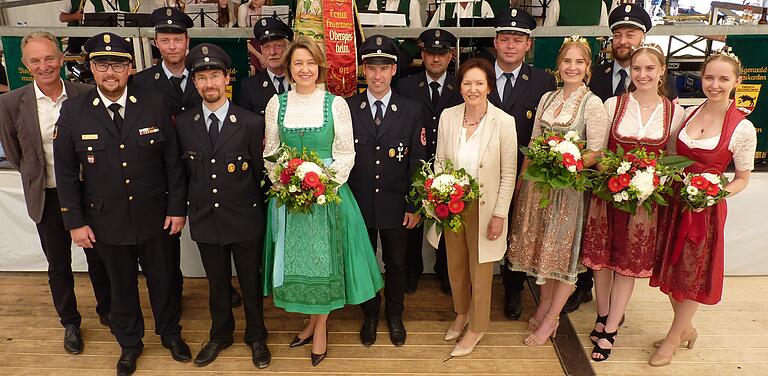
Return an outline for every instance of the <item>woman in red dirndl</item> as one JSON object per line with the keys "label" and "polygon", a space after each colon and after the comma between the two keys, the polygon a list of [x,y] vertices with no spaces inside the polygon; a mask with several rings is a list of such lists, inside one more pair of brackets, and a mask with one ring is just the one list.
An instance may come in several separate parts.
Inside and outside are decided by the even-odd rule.
{"label": "woman in red dirndl", "polygon": [[[594,361],[605,361],[610,355],[613,343],[628,303],[631,297],[636,278],[649,278],[657,259],[657,207],[650,214],[640,207],[635,215],[614,208],[612,204],[592,195],[582,243],[582,264],[594,270],[596,298],[598,307],[595,328],[589,336],[594,345],[591,357]],[[630,69],[632,82],[628,93],[608,99],[604,105],[613,118],[607,149],[616,152],[618,144],[626,151],[641,147],[650,153],[660,154],[666,147],[670,134],[678,131],[683,119],[683,109],[665,97],[665,56],[657,44],[643,44],[632,52]]]}
{"label": "woman in red dirndl", "polygon": [[[659,261],[654,270],[649,284],[669,295],[675,314],[671,327],[664,339],[653,343],[658,349],[649,360],[649,364],[656,367],[669,365],[675,350],[683,342],[687,342],[687,348],[692,348],[697,336],[692,320],[699,304],[717,304],[721,298],[723,283],[724,226],[727,212],[727,205],[725,200],[704,209],[695,211],[686,210],[682,201],[673,197],[659,224],[660,231],[666,228],[667,236],[659,236]],[[725,50],[716,52],[705,61],[702,70],[702,88],[708,99],[703,105],[686,110],[686,118],[674,144],[677,154],[685,156],[695,162],[684,170],[689,173],[708,173],[722,174],[732,160],[735,165],[735,177],[724,188],[731,197],[745,188],[754,165],[754,154],[756,146],[756,132],[754,127],[735,106],[735,101],[730,101],[730,95],[740,82],[741,66],[736,56]]]}

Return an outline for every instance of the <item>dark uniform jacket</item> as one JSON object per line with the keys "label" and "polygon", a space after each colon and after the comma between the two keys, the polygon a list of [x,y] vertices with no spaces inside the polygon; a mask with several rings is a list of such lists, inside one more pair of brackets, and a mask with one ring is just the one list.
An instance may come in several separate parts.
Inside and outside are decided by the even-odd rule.
{"label": "dark uniform jacket", "polygon": [[[592,92],[596,95],[604,102],[609,98],[614,96],[613,79],[613,69],[614,63],[611,61],[600,65],[593,66],[589,87]],[[676,89],[671,75],[667,75],[667,96],[671,101],[678,97]],[[628,76],[627,78],[628,82],[630,79]],[[613,116],[613,114],[608,115]]]}
{"label": "dark uniform jacket", "polygon": [[413,75],[399,81],[398,86],[398,93],[421,104],[422,112],[422,118],[424,122],[424,131],[421,137],[421,141],[426,145],[426,160],[431,160],[436,155],[436,149],[437,135],[440,115],[444,109],[463,103],[463,98],[460,93],[455,75],[447,74],[441,92],[437,108],[432,108],[432,103],[430,95],[431,89],[428,84],[428,80],[425,71],[417,74]]}
{"label": "dark uniform jacket", "polygon": [[367,93],[363,92],[347,99],[352,117],[356,157],[355,163],[348,180],[349,185],[356,199],[368,228],[384,229],[401,227],[405,212],[413,213],[417,209],[407,199],[414,173],[418,171],[425,156],[425,149],[420,139],[421,131],[423,126],[421,110],[419,104],[393,92],[383,118],[382,124],[378,127],[374,124]]}
{"label": "dark uniform jacket", "polygon": [[[20,172],[21,176],[28,214],[37,223],[41,223],[45,200],[46,172],[46,164],[38,116],[36,93],[33,84],[29,84],[0,96],[0,136],[6,157],[14,167]],[[64,80],[64,86],[68,99],[90,90],[93,86]]]}
{"label": "dark uniform jacket", "polygon": [[99,96],[96,88],[64,102],[57,123],[57,134],[54,141],[55,171],[58,191],[65,228],[69,230],[88,225],[92,228],[98,242],[119,245],[136,245],[154,237],[163,231],[165,216],[186,216],[184,170],[179,154],[177,136],[160,95],[128,86],[123,126],[118,130]]}
{"label": "dark uniform jacket", "polygon": [[[518,145],[523,146],[528,146],[531,138],[534,120],[536,115],[538,105],[541,98],[545,93],[556,89],[556,83],[554,77],[546,71],[532,66],[524,62],[515,81],[511,96],[510,104],[506,107],[502,105],[501,94],[496,91],[496,82],[492,82],[493,90],[489,99],[492,104],[501,109],[515,118]],[[525,156],[518,150],[518,157],[517,168],[519,172]]]}
{"label": "dark uniform jacket", "polygon": [[267,104],[272,97],[277,93],[273,82],[265,69],[254,76],[243,80],[240,90],[237,104],[241,107],[246,109],[264,118],[264,112]]}
{"label": "dark uniform jacket", "polygon": [[139,72],[134,77],[132,83],[135,87],[144,89],[150,91],[155,91],[161,93],[166,102],[167,107],[173,117],[186,110],[201,105],[202,100],[194,84],[191,74],[188,74],[183,94],[181,96],[173,86],[163,70],[161,63],[158,64]]}
{"label": "dark uniform jacket", "polygon": [[194,241],[223,245],[255,239],[263,233],[265,224],[263,210],[263,197],[259,186],[263,176],[262,144],[264,129],[264,119],[235,105],[230,103],[226,118],[221,120],[223,124],[215,145],[211,145],[201,104],[182,113],[177,118],[177,128],[182,156],[187,168],[188,189],[187,196],[191,236]]}

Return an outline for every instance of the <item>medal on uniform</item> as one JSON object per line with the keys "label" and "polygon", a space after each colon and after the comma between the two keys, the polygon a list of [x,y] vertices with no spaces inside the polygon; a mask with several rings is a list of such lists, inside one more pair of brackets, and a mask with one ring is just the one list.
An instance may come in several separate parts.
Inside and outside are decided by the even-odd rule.
{"label": "medal on uniform", "polygon": [[405,149],[401,143],[397,148],[397,153],[396,158],[397,156],[398,161],[402,161],[403,157],[405,157],[404,150],[405,152]]}
{"label": "medal on uniform", "polygon": [[421,81],[423,82],[419,82],[419,87],[421,88],[425,86],[425,82]]}
{"label": "medal on uniform", "polygon": [[158,127],[148,127],[140,129],[139,128],[138,132],[140,136],[146,135],[159,132],[160,131]]}
{"label": "medal on uniform", "polygon": [[92,165],[95,164],[95,154],[91,153],[90,153],[88,154],[87,155],[87,162]]}
{"label": "medal on uniform", "polygon": [[247,170],[249,166],[248,162],[247,161],[243,161],[241,167],[241,168],[243,172],[247,171]]}
{"label": "medal on uniform", "polygon": [[234,173],[235,169],[235,164],[233,163],[229,163],[227,166],[227,171],[230,173]]}
{"label": "medal on uniform", "polygon": [[81,136],[81,140],[85,141],[90,140],[97,140],[99,139],[98,134],[82,134]]}
{"label": "medal on uniform", "polygon": [[533,114],[531,110],[527,110],[526,114],[526,118],[529,119],[531,119]]}
{"label": "medal on uniform", "polygon": [[525,74],[522,74],[522,78],[527,81],[529,78],[527,75],[528,74],[523,73]]}
{"label": "medal on uniform", "polygon": [[388,152],[388,154],[390,158],[394,158],[396,153],[394,148],[390,148]]}

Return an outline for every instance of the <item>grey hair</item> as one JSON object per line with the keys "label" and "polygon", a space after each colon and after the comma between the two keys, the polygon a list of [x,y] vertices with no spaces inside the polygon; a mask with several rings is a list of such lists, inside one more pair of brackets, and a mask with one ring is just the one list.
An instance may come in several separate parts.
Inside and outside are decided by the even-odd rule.
{"label": "grey hair", "polygon": [[20,47],[23,49],[27,43],[33,40],[47,40],[54,44],[59,52],[61,52],[59,48],[59,44],[57,38],[49,32],[45,31],[34,31],[24,36],[21,42]]}

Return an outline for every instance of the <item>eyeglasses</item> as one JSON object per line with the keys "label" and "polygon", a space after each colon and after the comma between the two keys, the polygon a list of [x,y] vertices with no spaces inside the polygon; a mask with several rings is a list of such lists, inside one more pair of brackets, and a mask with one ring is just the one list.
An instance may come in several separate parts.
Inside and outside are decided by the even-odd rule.
{"label": "eyeglasses", "polygon": [[95,69],[99,72],[106,72],[110,67],[116,73],[120,73],[124,72],[128,65],[129,64],[123,63],[112,63],[98,62],[93,64]]}

